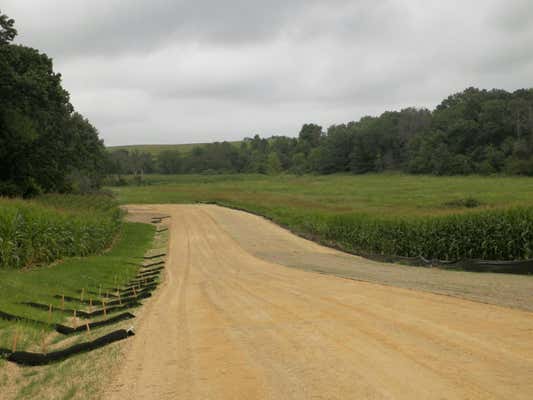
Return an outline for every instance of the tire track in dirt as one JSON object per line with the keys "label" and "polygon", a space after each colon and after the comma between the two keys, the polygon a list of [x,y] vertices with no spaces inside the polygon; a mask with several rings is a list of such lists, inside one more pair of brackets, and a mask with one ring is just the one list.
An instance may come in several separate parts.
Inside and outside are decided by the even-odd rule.
{"label": "tire track in dirt", "polygon": [[[165,282],[143,312],[135,336],[126,348],[127,358],[106,398],[209,399],[503,399],[530,399],[533,395],[533,313],[422,292],[342,279],[285,267],[259,259],[248,252],[217,221],[217,215],[208,211],[204,206],[162,205],[145,207],[150,211],[171,214],[170,245]],[[280,239],[271,231],[272,243],[280,243]],[[240,218],[241,213],[234,212],[231,218]],[[259,231],[264,227],[258,223],[253,229]]]}

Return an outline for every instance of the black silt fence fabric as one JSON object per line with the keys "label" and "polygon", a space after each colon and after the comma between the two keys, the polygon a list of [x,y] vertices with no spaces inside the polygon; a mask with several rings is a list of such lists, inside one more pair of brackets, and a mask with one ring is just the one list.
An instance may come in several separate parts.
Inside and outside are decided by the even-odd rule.
{"label": "black silt fence fabric", "polygon": [[157,272],[151,272],[153,273],[138,276],[136,279],[138,282],[142,282],[147,279],[156,279],[160,278],[160,272],[156,271]]}
{"label": "black silt fence fabric", "polygon": [[[160,269],[163,269],[164,267],[165,261],[159,261],[157,262],[156,262],[148,264],[141,264],[142,270],[141,268],[141,272],[143,269],[148,269],[152,267],[161,266]],[[138,265],[137,263],[136,265]]]}
{"label": "black silt fence fabric", "polygon": [[144,293],[151,293],[158,286],[155,284],[153,285],[147,286],[139,290],[135,287],[135,292],[133,289],[129,289],[121,292],[121,296],[122,294],[125,298],[129,297],[133,297],[136,298],[140,295]]}
{"label": "black silt fence fabric", "polygon": [[[122,310],[141,306],[142,304],[137,301],[130,301],[132,302],[127,302],[120,306],[110,307],[106,307],[106,312],[107,314]],[[81,310],[76,310],[77,316],[84,318],[92,318],[104,315],[103,309],[99,309],[92,312],[88,312]],[[20,304],[29,306],[33,308],[44,310],[50,310],[48,305],[32,302],[25,302]],[[66,314],[73,315],[75,310],[69,309],[53,308],[52,311],[55,312],[60,312]]]}
{"label": "black silt fence fabric", "polygon": [[4,358],[4,359],[8,357],[12,354],[12,351],[8,349],[6,349],[0,348],[0,358]]}
{"label": "black silt fence fabric", "polygon": [[[123,305],[123,303],[131,302],[136,300],[150,297],[150,293],[142,292],[143,287],[145,286],[141,285],[141,290],[138,294],[138,296],[132,296],[124,297],[119,299],[115,297],[116,299],[111,301],[105,302],[106,307],[110,307],[118,305]],[[89,301],[80,301],[80,299],[65,296],[65,300],[68,300],[72,302],[76,302],[87,305],[90,304]],[[132,285],[123,289],[125,290],[129,290],[133,288],[137,289],[137,285]],[[103,302],[98,300],[98,304],[101,304],[103,307]],[[56,294],[55,298],[60,298],[62,297]],[[93,306],[97,304],[93,301]]]}
{"label": "black silt fence fabric", "polygon": [[128,284],[133,285],[140,283],[143,284],[150,284],[157,280],[158,278],[158,276],[150,276],[152,277],[147,277],[135,278],[129,281]]}
{"label": "black silt fence fabric", "polygon": [[25,366],[37,366],[44,365],[60,361],[73,356],[79,354],[95,350],[117,341],[123,340],[135,334],[128,330],[118,330],[96,339],[93,341],[77,344],[65,349],[46,354],[23,352],[8,353],[7,360]]}
{"label": "black silt fence fabric", "polygon": [[149,256],[145,256],[142,258],[147,259],[153,259],[166,256],[166,253],[160,253],[158,254]]}
{"label": "black silt fence fabric", "polygon": [[474,272],[487,272],[496,273],[519,274],[528,275],[533,274],[533,260],[511,261],[468,260],[451,261],[435,260],[429,260],[422,257],[409,257],[391,256],[367,254],[359,254],[360,256],[378,261],[387,262],[393,262],[400,263],[422,267],[435,267],[450,270],[458,270]]}
{"label": "black silt fence fabric", "polygon": [[[91,301],[86,299],[82,300],[80,298],[68,296],[64,296],[64,298],[67,301],[71,302],[75,302],[83,304],[90,305]],[[99,300],[94,300],[92,301],[93,305],[100,304],[102,304],[103,303]],[[62,295],[54,295],[54,298],[58,299],[62,299],[63,297]]]}
{"label": "black silt fence fabric", "polygon": [[148,272],[152,272],[157,271],[155,272],[160,272],[165,268],[164,264],[154,264],[156,265],[151,265],[147,267],[143,267],[139,269],[138,274],[140,274]]}
{"label": "black silt fence fabric", "polygon": [[139,279],[148,278],[156,276],[158,276],[161,274],[161,270],[160,269],[158,270],[151,270],[139,272],[139,273],[136,278]]}
{"label": "black silt fence fabric", "polygon": [[158,283],[154,281],[150,281],[146,283],[143,281],[139,281],[141,282],[133,283],[122,288],[121,291],[126,291],[134,289],[138,291],[150,287],[157,287]]}
{"label": "black silt fence fabric", "polygon": [[42,326],[50,327],[54,325],[52,325],[42,321],[35,320],[28,318],[14,315],[0,311],[0,319],[3,319],[9,321],[18,321],[25,322]]}
{"label": "black silt fence fabric", "polygon": [[[92,329],[110,325],[126,320],[135,318],[134,314],[128,313],[123,313],[111,318],[105,320],[89,323],[89,327]],[[57,324],[56,327],[56,332],[66,335],[86,331],[86,324],[82,324],[76,328],[71,327]]]}

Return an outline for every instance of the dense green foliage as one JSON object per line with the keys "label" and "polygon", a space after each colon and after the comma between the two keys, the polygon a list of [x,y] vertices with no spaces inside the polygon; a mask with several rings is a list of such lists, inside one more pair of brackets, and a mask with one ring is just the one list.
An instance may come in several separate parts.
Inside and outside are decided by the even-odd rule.
{"label": "dense green foliage", "polygon": [[533,89],[520,90],[510,93],[503,90],[482,90],[471,88],[444,99],[434,110],[408,108],[400,111],[386,112],[378,117],[365,116],[358,121],[331,126],[324,133],[322,127],[312,124],[304,124],[297,139],[280,136],[263,139],[257,136],[245,139],[237,145],[228,142],[197,145],[190,152],[168,151],[153,154],[136,149],[132,152],[122,148],[109,154],[111,168],[107,172],[116,174],[160,172],[165,174],[186,173],[254,173],[274,174],[283,171],[299,174],[311,172],[325,174],[340,172],[362,173],[388,171],[401,171],[419,174],[449,175],[506,173],[511,174],[533,175]]}
{"label": "dense green foliage", "polygon": [[69,100],[69,94],[61,85],[61,75],[53,71],[52,61],[47,55],[28,47],[10,44],[17,32],[13,28],[13,21],[0,13],[0,195],[31,197],[42,192],[88,192],[99,185],[105,159],[105,148],[95,128],[79,114],[75,112]]}
{"label": "dense green foliage", "polygon": [[533,258],[533,178],[523,177],[462,176],[446,177],[385,174],[311,176],[280,175],[275,177],[242,174],[238,175],[154,175],[146,177],[146,185],[113,188],[121,203],[174,203],[213,202],[243,209],[266,216],[300,234],[333,244],[358,254],[415,257],[421,256],[428,259],[455,260],[465,258],[478,258],[498,260]]}
{"label": "dense green foliage", "polygon": [[7,268],[20,268],[39,263],[48,263],[67,256],[84,256],[99,252],[110,246],[121,224],[121,213],[114,201],[108,197],[100,195],[85,196],[71,195],[45,195],[31,201],[0,199],[0,267]]}
{"label": "dense green foliage", "polygon": [[[46,304],[52,304],[54,309],[60,308],[61,300],[53,296],[60,294],[73,297],[78,297],[82,288],[87,292],[98,293],[100,285],[105,288],[121,285],[127,282],[136,275],[139,267],[131,262],[135,258],[140,258],[149,248],[152,242],[155,227],[146,224],[126,223],[122,226],[119,238],[111,250],[103,254],[80,258],[68,258],[61,263],[57,263],[46,268],[39,268],[23,271],[12,269],[0,269],[0,310],[23,317],[45,322],[49,321],[50,317],[47,310],[42,310],[30,307],[21,303],[31,301]],[[15,330],[21,333],[19,344],[19,349],[28,349],[40,342],[42,335],[42,326],[34,326],[30,324],[16,323],[0,320],[0,348],[10,348]],[[61,313],[53,313],[51,322],[62,323],[69,316]],[[79,308],[79,303],[67,301],[64,302],[67,308]]]}
{"label": "dense green foliage", "polygon": [[506,210],[493,210],[462,214],[420,218],[402,217],[386,218],[364,214],[345,216],[321,217],[317,216],[303,220],[299,229],[314,236],[339,245],[343,248],[359,254],[366,254],[409,257],[423,257],[427,259],[435,259],[453,261],[464,259],[513,260],[533,258],[533,208],[513,208]]}

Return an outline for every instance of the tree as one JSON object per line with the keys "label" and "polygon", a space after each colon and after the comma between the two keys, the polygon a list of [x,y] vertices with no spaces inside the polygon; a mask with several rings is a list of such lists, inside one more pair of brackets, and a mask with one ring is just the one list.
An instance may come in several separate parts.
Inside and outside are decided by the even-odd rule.
{"label": "tree", "polygon": [[10,19],[7,15],[3,14],[0,9],[0,45],[6,44],[14,40],[17,35],[17,31],[14,27],[14,23],[15,23],[14,19]]}
{"label": "tree", "polygon": [[309,150],[310,149],[318,146],[323,135],[322,127],[318,125],[314,124],[304,124],[301,129],[299,133],[299,141],[307,145]]}
{"label": "tree", "polygon": [[165,150],[160,153],[157,157],[158,172],[165,174],[176,174],[181,172],[182,162],[181,157],[181,153],[177,150]]}
{"label": "tree", "polygon": [[73,109],[69,101],[69,94],[61,87],[61,76],[53,71],[52,60],[44,54],[40,54],[37,50],[22,46],[5,44],[0,46],[0,81],[7,83],[0,85],[0,166],[0,180],[12,182],[20,188],[20,194],[30,195],[36,191],[67,191],[66,178],[72,166],[68,143],[70,142],[68,127],[69,119]]}
{"label": "tree", "polygon": [[280,173],[282,169],[281,164],[281,163],[277,154],[277,153],[273,152],[268,155],[267,166],[268,173],[271,175],[276,175]]}

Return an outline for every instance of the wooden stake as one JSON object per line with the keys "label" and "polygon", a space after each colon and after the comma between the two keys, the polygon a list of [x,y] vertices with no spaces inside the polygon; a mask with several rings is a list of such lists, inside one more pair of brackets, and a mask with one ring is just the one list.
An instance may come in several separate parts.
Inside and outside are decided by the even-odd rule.
{"label": "wooden stake", "polygon": [[62,298],[61,309],[64,310],[65,297],[63,293]]}
{"label": "wooden stake", "polygon": [[76,310],[74,310],[73,313],[73,319],[74,329],[77,329],[77,321]]}
{"label": "wooden stake", "polygon": [[90,298],[89,303],[89,312],[92,313],[93,311],[93,305],[92,298]]}
{"label": "wooden stake", "polygon": [[49,310],[48,319],[49,324],[51,324],[52,316],[52,311],[53,307],[51,303],[49,306]]}
{"label": "wooden stake", "polygon": [[106,302],[103,302],[103,307],[104,317],[107,317]]}
{"label": "wooden stake", "polygon": [[80,298],[80,302],[83,302],[85,288],[82,288]]}
{"label": "wooden stake", "polygon": [[86,327],[87,333],[90,333],[90,327],[89,322],[86,322]]}
{"label": "wooden stake", "polygon": [[43,354],[46,354],[46,335],[44,330],[43,329],[42,334],[41,349]]}
{"label": "wooden stake", "polygon": [[19,333],[17,329],[16,329],[14,333],[12,348],[12,351],[13,353],[16,352],[17,348],[17,345]]}
{"label": "wooden stake", "polygon": [[118,293],[119,304],[122,305],[121,296],[120,297],[120,292],[116,292]]}
{"label": "wooden stake", "polygon": [[137,293],[134,286],[132,287],[134,296],[137,298]]}

